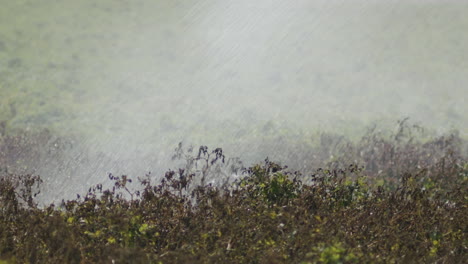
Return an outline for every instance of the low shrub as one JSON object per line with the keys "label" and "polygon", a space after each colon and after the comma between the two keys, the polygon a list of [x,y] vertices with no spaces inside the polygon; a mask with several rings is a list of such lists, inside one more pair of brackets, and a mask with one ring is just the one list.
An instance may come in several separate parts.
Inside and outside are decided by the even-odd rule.
{"label": "low shrub", "polygon": [[[204,145],[195,153],[178,148],[175,158],[185,159],[187,164],[176,171],[168,170],[158,182],[150,174],[138,179],[139,185],[129,177],[109,175],[110,189],[99,184],[90,188],[87,193],[61,203],[39,206],[34,199],[40,189],[41,177],[30,175],[18,175],[4,170],[0,179],[0,260],[6,263],[283,263],[463,263],[468,254],[467,236],[468,210],[466,196],[468,192],[468,163],[455,135],[420,143],[407,141],[403,144],[390,141],[375,145],[374,154],[361,156],[371,158],[362,165],[344,163],[347,157],[307,174],[292,170],[268,159],[249,168],[235,167],[237,179],[212,182],[226,168],[238,163],[225,157],[220,148],[210,152]],[[389,170],[393,167],[394,174],[374,172],[379,168]],[[425,163],[432,150],[440,156]],[[391,164],[387,162],[387,152],[392,152]],[[414,166],[408,163],[405,157],[411,157]],[[360,146],[360,150],[371,147]]]}

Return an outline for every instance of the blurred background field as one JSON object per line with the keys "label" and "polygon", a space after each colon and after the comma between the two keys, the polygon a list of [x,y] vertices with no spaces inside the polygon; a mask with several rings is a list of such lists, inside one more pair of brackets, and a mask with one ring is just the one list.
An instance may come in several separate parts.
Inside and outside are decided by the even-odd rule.
{"label": "blurred background field", "polygon": [[[467,138],[468,125],[466,97],[468,67],[468,17],[464,15],[468,9],[468,4],[456,1],[355,1],[351,3],[340,1],[254,1],[219,2],[215,1],[91,1],[22,1],[2,1],[0,12],[0,119],[3,123],[3,134],[13,135],[25,131],[33,132],[48,129],[52,135],[51,144],[59,137],[69,138],[68,154],[61,155],[64,164],[59,171],[55,159],[43,157],[48,161],[29,169],[63,186],[72,175],[82,175],[90,184],[110,172],[141,175],[148,171],[163,171],[176,145],[182,140],[185,145],[222,147],[229,156],[239,155],[248,164],[263,160],[267,156],[285,163],[301,164],[310,162],[309,157],[300,157],[303,149],[320,146],[322,133],[358,140],[374,123],[382,133],[393,134],[398,128],[396,121],[410,116],[410,122],[425,127],[424,138],[457,130],[461,138]],[[91,165],[75,170],[69,169],[87,154]]]}

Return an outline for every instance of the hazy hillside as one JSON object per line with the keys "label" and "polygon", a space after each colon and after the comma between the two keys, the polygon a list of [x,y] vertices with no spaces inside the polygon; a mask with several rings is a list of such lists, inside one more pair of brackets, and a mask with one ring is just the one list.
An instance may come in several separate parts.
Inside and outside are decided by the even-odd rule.
{"label": "hazy hillside", "polygon": [[[36,130],[46,128],[55,134],[76,138],[67,164],[89,152],[107,154],[109,162],[96,158],[93,165],[73,173],[103,175],[109,170],[139,175],[148,170],[166,170],[165,162],[179,141],[189,144],[222,147],[231,157],[243,152],[241,159],[248,162],[261,161],[267,156],[286,162],[299,162],[306,157],[286,157],[281,154],[286,146],[304,146],[316,144],[322,132],[359,139],[368,126],[378,122],[378,128],[393,134],[397,120],[410,116],[410,121],[438,134],[456,129],[466,139],[468,124],[466,99],[468,64],[468,4],[457,1],[355,1],[348,3],[341,1],[216,1],[206,0],[193,2],[168,0],[155,1],[73,0],[58,1],[37,0],[33,1],[3,1],[0,13],[0,119],[5,121],[7,131],[14,134],[16,129]],[[59,171],[52,163],[35,168],[36,172],[48,175],[60,181],[64,176],[71,177],[71,170]],[[125,168],[117,169],[122,160],[131,161]]]}

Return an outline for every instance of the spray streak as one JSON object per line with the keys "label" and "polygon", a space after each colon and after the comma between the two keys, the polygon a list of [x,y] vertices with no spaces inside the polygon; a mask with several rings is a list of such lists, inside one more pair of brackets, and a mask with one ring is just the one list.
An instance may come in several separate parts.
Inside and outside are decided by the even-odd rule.
{"label": "spray streak", "polygon": [[[440,6],[436,2],[406,1],[313,1],[235,1],[223,2],[206,0],[189,3],[181,1],[138,1],[130,3],[110,1],[86,1],[74,2],[70,0],[52,4],[46,0],[29,3],[9,2],[0,12],[0,67],[0,120],[7,120],[10,128],[24,128],[49,127],[61,135],[78,134],[73,150],[64,158],[66,166],[57,166],[53,160],[38,167],[37,171],[65,186],[68,181],[61,178],[79,174],[88,184],[104,177],[107,172],[143,175],[147,170],[164,171],[173,146],[181,140],[189,143],[223,147],[228,154],[241,152],[254,145],[254,153],[243,157],[246,163],[264,158],[285,141],[301,137],[307,139],[321,131],[334,130],[339,134],[360,132],[368,124],[377,120],[385,123],[406,115],[432,129],[459,128],[465,138],[468,125],[464,86],[467,74],[468,20],[464,15],[468,5],[450,1]],[[86,169],[75,160],[88,159]]]}

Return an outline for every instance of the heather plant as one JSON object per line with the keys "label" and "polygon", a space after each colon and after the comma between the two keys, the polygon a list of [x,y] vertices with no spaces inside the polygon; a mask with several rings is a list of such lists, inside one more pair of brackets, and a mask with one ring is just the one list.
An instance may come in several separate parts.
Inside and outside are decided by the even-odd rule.
{"label": "heather plant", "polygon": [[[38,205],[34,197],[41,189],[41,178],[30,175],[19,175],[3,170],[0,181],[0,259],[7,263],[281,263],[462,263],[467,257],[467,216],[466,195],[468,189],[466,156],[459,147],[462,140],[453,135],[418,143],[414,140],[385,141],[379,136],[368,135],[356,149],[372,151],[365,141],[376,143],[374,154],[364,154],[367,160],[362,163],[344,163],[349,153],[308,173],[299,172],[267,159],[262,163],[243,168],[237,159],[229,159],[219,147],[211,151],[205,145],[195,151],[178,146],[175,158],[185,162],[177,170],[168,170],[160,179],[149,173],[135,181],[130,176],[108,174],[108,183],[93,186],[85,193],[57,204]],[[374,171],[387,163],[386,151],[393,151],[392,165],[395,174],[388,178]],[[238,176],[228,182],[220,176],[233,174]],[[441,155],[426,163],[428,154]],[[414,164],[407,163],[405,157],[413,158]]]}

